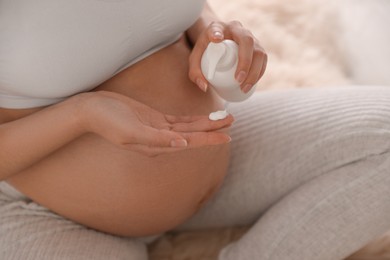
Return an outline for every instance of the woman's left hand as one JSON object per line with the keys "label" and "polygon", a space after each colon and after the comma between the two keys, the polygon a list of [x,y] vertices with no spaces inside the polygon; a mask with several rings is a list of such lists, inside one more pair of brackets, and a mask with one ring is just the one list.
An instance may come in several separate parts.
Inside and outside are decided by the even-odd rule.
{"label": "woman's left hand", "polygon": [[211,23],[199,36],[195,44],[189,59],[189,78],[202,89],[205,93],[209,84],[208,82],[202,73],[201,68],[201,60],[203,53],[211,41],[217,43],[226,39],[230,39],[236,42],[239,47],[239,59],[235,77],[239,83],[243,92],[247,93],[263,75],[265,71],[267,63],[267,55],[257,39],[253,35],[249,30],[244,28],[240,22],[236,21],[233,21],[228,23],[218,22]]}

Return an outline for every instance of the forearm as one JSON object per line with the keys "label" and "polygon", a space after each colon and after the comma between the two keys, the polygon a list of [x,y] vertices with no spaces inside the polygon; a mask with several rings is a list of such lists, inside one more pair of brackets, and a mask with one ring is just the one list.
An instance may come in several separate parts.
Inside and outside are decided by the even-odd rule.
{"label": "forearm", "polygon": [[80,97],[73,97],[62,102],[43,109],[35,113],[17,120],[5,123],[0,125],[0,180],[4,180],[11,175],[19,172],[25,169],[47,156],[54,151],[80,136],[86,132],[81,123],[81,115],[79,110],[81,102]]}
{"label": "forearm", "polygon": [[214,21],[220,21],[220,20],[207,2],[206,2],[205,6],[200,17],[199,18],[187,31],[187,36],[191,43],[194,44],[198,38],[201,33],[206,29],[208,25]]}

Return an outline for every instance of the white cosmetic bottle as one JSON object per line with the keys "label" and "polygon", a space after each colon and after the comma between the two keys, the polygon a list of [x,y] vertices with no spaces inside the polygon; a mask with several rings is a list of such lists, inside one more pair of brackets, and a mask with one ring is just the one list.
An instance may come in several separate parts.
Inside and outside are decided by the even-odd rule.
{"label": "white cosmetic bottle", "polygon": [[247,93],[245,93],[241,90],[239,82],[235,79],[235,74],[238,62],[238,46],[233,40],[225,40],[219,43],[210,43],[203,54],[201,61],[201,67],[202,73],[220,97],[229,102],[240,102],[245,100],[251,96],[255,90],[255,86]]}
{"label": "white cosmetic bottle", "polygon": [[225,110],[213,112],[209,116],[209,120],[218,120],[226,118],[228,116],[227,107],[230,102],[242,102],[251,96],[255,90],[255,86],[247,93],[245,93],[241,90],[239,82],[235,78],[238,62],[238,46],[233,40],[225,40],[219,43],[209,43],[209,44],[202,56],[201,63],[201,71],[218,95],[226,101],[225,106]]}

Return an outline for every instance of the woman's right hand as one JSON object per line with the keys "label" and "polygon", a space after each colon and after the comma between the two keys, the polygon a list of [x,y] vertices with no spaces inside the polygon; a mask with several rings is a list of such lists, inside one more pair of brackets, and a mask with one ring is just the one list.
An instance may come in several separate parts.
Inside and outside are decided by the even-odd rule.
{"label": "woman's right hand", "polygon": [[83,112],[84,116],[82,122],[83,128],[88,132],[92,132],[101,136],[116,145],[122,148],[139,152],[151,156],[196,147],[222,144],[230,142],[231,138],[226,134],[218,131],[231,125],[234,120],[230,114],[225,120],[212,121],[208,119],[208,115],[198,116],[176,116],[164,114],[152,108],[126,96],[117,93],[106,91],[88,92],[89,97],[83,106]]}

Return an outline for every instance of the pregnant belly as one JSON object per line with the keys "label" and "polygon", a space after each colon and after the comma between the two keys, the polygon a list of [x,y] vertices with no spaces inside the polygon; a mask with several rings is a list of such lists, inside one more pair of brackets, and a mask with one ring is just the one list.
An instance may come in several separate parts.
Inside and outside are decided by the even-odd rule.
{"label": "pregnant belly", "polygon": [[[212,146],[187,150],[180,152],[150,157],[116,147],[99,136],[92,134],[85,134],[24,171],[7,180],[8,182],[34,200],[59,214],[84,225],[113,234],[127,236],[142,236],[160,233],[168,230],[183,222],[195,213],[218,189],[226,173],[229,155],[229,145]],[[188,58],[190,50],[183,38],[176,43],[152,55],[122,72],[96,88],[95,90],[109,90],[127,95],[161,111],[172,114],[207,114],[222,107],[221,103],[212,92],[204,93],[191,83],[188,78]]]}

